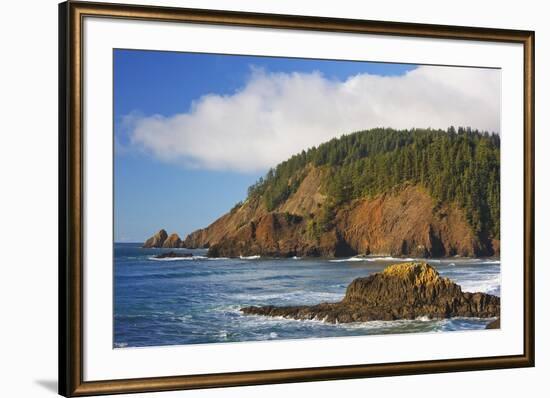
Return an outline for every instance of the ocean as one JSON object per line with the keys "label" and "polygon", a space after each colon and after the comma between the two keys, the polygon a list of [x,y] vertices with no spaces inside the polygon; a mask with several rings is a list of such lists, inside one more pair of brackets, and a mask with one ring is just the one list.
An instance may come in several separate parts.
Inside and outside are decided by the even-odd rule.
{"label": "ocean", "polygon": [[[439,332],[483,329],[492,319],[456,318],[440,320],[419,319],[415,320],[379,321],[333,325],[319,321],[304,321],[240,314],[239,308],[251,305],[305,305],[339,301],[343,298],[347,286],[354,279],[380,271],[390,264],[413,259],[396,259],[389,257],[350,258],[340,259],[301,258],[277,259],[255,256],[239,259],[207,258],[205,249],[142,249],[138,243],[114,243],[114,348],[235,342],[284,339],[294,339],[422,332]],[[442,274],[459,284],[463,291],[488,293],[500,296],[500,261],[493,259],[446,258],[425,260]],[[171,250],[194,253],[192,258],[153,259],[154,255]]]}

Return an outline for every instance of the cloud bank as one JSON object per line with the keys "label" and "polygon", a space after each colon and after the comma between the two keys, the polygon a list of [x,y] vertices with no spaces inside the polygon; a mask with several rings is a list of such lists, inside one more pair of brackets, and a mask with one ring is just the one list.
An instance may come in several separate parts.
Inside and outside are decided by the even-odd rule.
{"label": "cloud bank", "polygon": [[194,101],[189,111],[169,117],[159,115],[147,116],[131,116],[130,143],[163,161],[178,163],[197,168],[246,172],[261,171],[273,166],[300,151],[346,133],[377,127],[408,128],[446,128],[450,126],[466,126],[498,133],[500,129],[500,70],[466,68],[422,66],[401,76],[384,76],[360,74],[341,81],[327,79],[320,73],[269,73],[262,70],[253,70],[247,82],[242,89],[231,95],[208,94]]}

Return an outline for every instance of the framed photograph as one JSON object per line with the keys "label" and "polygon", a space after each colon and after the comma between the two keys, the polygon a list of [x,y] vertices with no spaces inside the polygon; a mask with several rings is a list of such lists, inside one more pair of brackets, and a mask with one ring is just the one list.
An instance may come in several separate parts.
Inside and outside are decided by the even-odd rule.
{"label": "framed photograph", "polygon": [[60,50],[59,341],[59,392],[66,396],[124,393],[534,366],[534,32],[527,31],[95,3],[68,2],[59,5]]}

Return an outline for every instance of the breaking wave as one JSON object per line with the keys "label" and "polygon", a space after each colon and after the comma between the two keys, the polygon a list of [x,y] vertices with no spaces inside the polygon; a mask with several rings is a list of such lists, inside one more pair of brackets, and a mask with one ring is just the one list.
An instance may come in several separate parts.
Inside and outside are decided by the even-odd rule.
{"label": "breaking wave", "polygon": [[159,258],[152,256],[153,257],[148,257],[148,260],[157,261],[168,261],[166,262],[175,261],[211,261],[228,260],[228,258],[224,257],[210,257],[202,256],[198,255],[200,256],[184,257],[171,257]]}
{"label": "breaking wave", "polygon": [[362,261],[370,262],[393,261],[401,261],[406,262],[416,260],[413,258],[397,258],[389,256],[385,257],[374,257],[358,256],[354,256],[354,257],[342,259],[338,259],[328,260],[331,262],[364,262]]}

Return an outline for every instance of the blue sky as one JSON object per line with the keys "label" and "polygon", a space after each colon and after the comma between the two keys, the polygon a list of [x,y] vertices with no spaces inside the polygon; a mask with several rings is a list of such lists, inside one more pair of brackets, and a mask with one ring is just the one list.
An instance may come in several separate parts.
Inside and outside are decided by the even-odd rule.
{"label": "blue sky", "polygon": [[183,238],[190,232],[208,225],[245,197],[247,188],[269,169],[293,154],[345,133],[376,127],[411,128],[444,128],[463,125],[498,132],[500,124],[500,71],[482,69],[339,61],[128,50],[114,50],[115,241],[141,242],[161,228],[177,233]]}
{"label": "blue sky", "polygon": [[114,65],[115,156],[115,241],[142,241],[161,228],[165,228],[169,233],[176,232],[182,237],[193,230],[206,226],[227,211],[237,202],[246,198],[246,189],[265,173],[267,169],[248,172],[210,170],[165,162],[142,150],[132,148],[128,143],[128,137],[124,121],[126,114],[171,116],[189,110],[193,101],[208,93],[229,95],[242,88],[251,73],[251,68],[262,68],[269,72],[320,72],[329,79],[344,80],[350,76],[365,72],[382,75],[399,75],[414,67],[409,65],[279,58],[128,50],[115,50]]}

